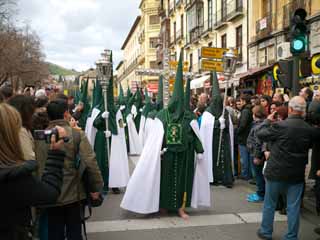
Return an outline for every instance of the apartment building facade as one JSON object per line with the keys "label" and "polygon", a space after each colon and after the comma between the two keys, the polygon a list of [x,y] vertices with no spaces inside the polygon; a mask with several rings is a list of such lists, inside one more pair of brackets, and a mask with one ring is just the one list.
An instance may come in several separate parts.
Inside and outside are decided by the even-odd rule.
{"label": "apartment building facade", "polygon": [[158,13],[159,9],[159,0],[142,0],[139,6],[142,15],[137,17],[121,48],[123,51],[123,63],[119,67],[117,74],[118,81],[122,84],[124,89],[131,88],[131,90],[135,91],[136,87],[148,87],[152,91],[157,91],[157,84],[158,78],[149,76],[138,76],[135,72],[138,68],[147,69],[159,67],[156,62],[156,47],[157,47],[160,29],[160,18]]}
{"label": "apartment building facade", "polygon": [[[184,60],[189,64],[189,70],[193,72],[196,76],[191,85],[197,88],[210,88],[208,73],[201,70],[201,62],[200,60],[202,47],[221,47],[226,48],[233,47],[238,49],[239,55],[239,60],[236,71],[235,78],[230,81],[230,86],[239,84],[239,77],[247,71],[247,31],[248,27],[247,22],[247,0],[216,0],[165,0],[160,2],[161,13],[162,25],[160,33],[160,39],[167,39],[159,44],[169,46],[172,60],[177,60],[182,50]],[[158,53],[158,63],[161,63],[162,55]],[[224,83],[222,80],[220,87],[224,88]],[[169,34],[169,43],[167,41]],[[162,50],[160,46],[159,53]]]}
{"label": "apartment building facade", "polygon": [[309,49],[311,56],[320,52],[320,5],[320,1],[316,0],[284,0],[280,1],[270,0],[257,0],[253,1],[249,1],[249,28],[248,50],[249,58],[247,75],[241,79],[241,88],[250,90],[255,93],[266,94],[270,95],[272,92],[272,88],[274,81],[272,74],[272,68],[274,64],[280,60],[291,57],[290,48],[290,24],[293,14],[297,9],[301,8],[305,9],[307,13],[307,17],[310,27]]}

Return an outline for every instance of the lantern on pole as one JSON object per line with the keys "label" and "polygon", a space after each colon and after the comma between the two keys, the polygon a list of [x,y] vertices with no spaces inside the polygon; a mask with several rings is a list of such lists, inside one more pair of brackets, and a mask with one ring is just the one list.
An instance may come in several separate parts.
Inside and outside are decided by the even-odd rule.
{"label": "lantern on pole", "polygon": [[[112,56],[112,52],[113,51],[105,49],[103,53],[101,53],[101,57],[97,62],[96,60],[97,72],[97,79],[100,83],[103,93],[104,103],[105,107],[105,111],[108,111],[108,101],[107,90],[109,86],[111,77],[112,77],[112,68],[113,66],[111,56]],[[109,148],[109,138],[106,139],[107,149],[107,155],[109,158],[110,153]],[[108,114],[105,119],[106,129],[107,132],[108,130]]]}
{"label": "lantern on pole", "polygon": [[[224,117],[226,108],[227,93],[228,89],[228,84],[233,74],[235,73],[237,60],[237,55],[235,54],[235,50],[234,48],[230,48],[227,52],[224,53],[223,58],[223,64],[225,81],[225,88],[223,105],[223,109],[222,116],[221,116],[224,120],[225,121]],[[222,143],[223,129],[220,129],[219,143],[218,154],[217,165],[218,167],[220,163],[221,147]]]}

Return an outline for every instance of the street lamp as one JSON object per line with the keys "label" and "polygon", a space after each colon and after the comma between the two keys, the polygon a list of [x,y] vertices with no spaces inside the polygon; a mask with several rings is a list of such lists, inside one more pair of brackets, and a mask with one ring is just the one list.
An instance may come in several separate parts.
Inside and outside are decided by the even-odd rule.
{"label": "street lamp", "polygon": [[[105,111],[108,111],[108,103],[107,98],[108,100],[107,92],[110,82],[110,80],[112,76],[112,68],[113,66],[111,56],[112,56],[112,52],[113,51],[105,49],[103,53],[101,53],[101,57],[97,62],[96,60],[97,72],[97,79],[100,83],[103,93],[105,109]],[[107,152],[108,160],[110,155],[109,146],[109,138],[106,139],[107,148]],[[108,114],[105,119],[106,129],[107,132],[108,130]]]}
{"label": "street lamp", "polygon": [[[222,115],[221,117],[226,121],[224,118],[226,107],[227,96],[228,86],[229,81],[234,73],[235,73],[237,60],[237,55],[235,54],[235,50],[234,48],[230,48],[227,52],[224,53],[223,58],[223,65],[225,80],[225,89],[223,105],[223,110]],[[219,143],[218,153],[217,166],[219,166],[220,162],[220,157],[222,142],[223,130],[220,130],[220,134]]]}

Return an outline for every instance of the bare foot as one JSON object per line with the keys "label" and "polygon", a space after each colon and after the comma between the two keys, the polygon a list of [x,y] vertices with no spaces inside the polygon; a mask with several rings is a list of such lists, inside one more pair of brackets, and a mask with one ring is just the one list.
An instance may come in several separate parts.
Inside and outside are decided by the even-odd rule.
{"label": "bare foot", "polygon": [[184,220],[189,220],[189,215],[185,213],[187,212],[184,211],[184,209],[180,208],[178,211],[179,216]]}

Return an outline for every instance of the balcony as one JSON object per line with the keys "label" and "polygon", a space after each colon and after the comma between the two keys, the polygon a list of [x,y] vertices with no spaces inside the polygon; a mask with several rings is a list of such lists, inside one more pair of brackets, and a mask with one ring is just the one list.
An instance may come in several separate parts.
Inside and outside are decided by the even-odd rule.
{"label": "balcony", "polygon": [[270,36],[271,36],[271,34],[275,29],[276,28],[272,25],[275,25],[275,16],[268,14],[268,15],[256,21],[256,35],[253,39],[252,38],[253,42],[261,40]]}
{"label": "balcony", "polygon": [[200,39],[204,29],[203,23],[202,25],[200,25],[196,27],[189,31],[189,33],[187,35],[187,44],[198,43]]}
{"label": "balcony", "polygon": [[216,30],[217,30],[227,25],[227,12],[225,9],[224,11],[220,10],[215,14],[213,16],[213,29]]}
{"label": "balcony", "polygon": [[304,8],[308,13],[308,6],[310,6],[310,0],[292,0],[287,4],[283,6],[283,29],[285,30],[289,29],[292,16],[296,9],[300,8]]}
{"label": "balcony", "polygon": [[226,19],[227,21],[231,21],[238,18],[239,17],[244,15],[243,0],[231,0],[233,1],[229,1],[227,7],[227,14]]}

